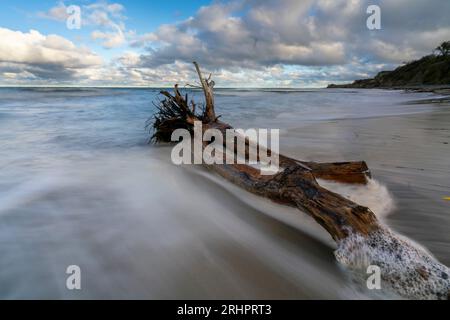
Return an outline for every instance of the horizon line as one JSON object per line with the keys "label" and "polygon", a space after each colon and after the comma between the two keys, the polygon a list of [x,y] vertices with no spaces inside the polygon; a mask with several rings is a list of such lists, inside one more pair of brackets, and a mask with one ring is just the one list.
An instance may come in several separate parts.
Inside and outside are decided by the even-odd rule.
{"label": "horizon line", "polygon": [[[119,89],[171,89],[175,86],[128,86],[110,85],[112,86],[104,85],[105,86],[99,85],[53,85],[0,85],[0,88],[103,88],[107,89],[108,88],[112,89],[116,88]],[[327,87],[215,87],[215,89],[273,89],[288,90],[311,89],[323,89]],[[190,87],[189,89],[194,89],[201,90],[201,88],[194,88]]]}

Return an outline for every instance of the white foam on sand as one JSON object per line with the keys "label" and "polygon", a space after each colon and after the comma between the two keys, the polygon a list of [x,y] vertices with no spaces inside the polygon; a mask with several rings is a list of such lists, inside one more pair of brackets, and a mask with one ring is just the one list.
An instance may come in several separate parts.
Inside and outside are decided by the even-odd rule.
{"label": "white foam on sand", "polygon": [[441,264],[429,253],[424,249],[409,240],[395,234],[387,228],[382,228],[375,232],[372,232],[367,238],[355,233],[338,243],[338,248],[335,252],[336,259],[356,276],[368,278],[367,269],[370,265],[379,267],[381,271],[381,287],[404,298],[413,299],[439,299],[444,300],[450,298],[450,269]]}
{"label": "white foam on sand", "polygon": [[[448,268],[440,263],[424,248],[410,240],[394,233],[388,227],[384,226],[378,231],[374,232],[367,237],[357,234],[353,234],[345,239],[338,243],[338,248],[335,252],[336,259],[358,278],[368,279],[367,268],[371,265],[378,266],[381,270],[382,288],[403,298],[418,299],[448,299],[450,292],[450,273]],[[320,185],[359,204],[370,208],[381,221],[395,209],[395,203],[386,186],[375,180],[370,180],[367,185],[356,185],[344,184],[320,180]]]}
{"label": "white foam on sand", "polygon": [[346,198],[360,205],[370,208],[377,217],[382,220],[395,209],[395,202],[386,186],[377,181],[372,179],[365,185],[346,184],[328,181],[320,179],[318,182],[321,186]]}

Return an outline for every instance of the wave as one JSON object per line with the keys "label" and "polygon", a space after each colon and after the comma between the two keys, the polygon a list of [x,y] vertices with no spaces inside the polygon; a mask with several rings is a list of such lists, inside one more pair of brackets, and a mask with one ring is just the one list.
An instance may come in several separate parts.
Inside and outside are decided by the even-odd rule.
{"label": "wave", "polygon": [[321,186],[333,192],[337,193],[354,202],[364,206],[370,208],[377,217],[383,221],[395,208],[395,202],[393,197],[386,186],[376,180],[372,179],[365,185],[360,185],[346,184],[323,180],[319,179],[318,182]]}
{"label": "wave", "polygon": [[[407,238],[392,232],[388,227],[383,225],[378,231],[371,233],[367,238],[355,233],[338,243],[338,248],[335,252],[335,258],[351,272],[353,277],[359,278],[361,284],[367,279],[367,267],[376,265],[381,271],[382,286],[393,294],[397,294],[401,297],[412,299],[446,299],[450,293],[449,269],[444,265],[440,263],[423,247]],[[370,180],[367,185],[350,185],[320,180],[319,183],[324,187],[372,210],[382,223],[388,214],[395,210],[395,203],[386,186],[375,180]]]}
{"label": "wave", "polygon": [[348,269],[352,271],[352,276],[362,281],[367,278],[367,267],[372,266],[380,267],[381,288],[397,294],[401,297],[411,299],[434,299],[447,300],[450,296],[450,270],[439,262],[426,250],[410,240],[396,234],[385,227],[365,237],[355,233],[340,242],[335,253],[336,259]]}

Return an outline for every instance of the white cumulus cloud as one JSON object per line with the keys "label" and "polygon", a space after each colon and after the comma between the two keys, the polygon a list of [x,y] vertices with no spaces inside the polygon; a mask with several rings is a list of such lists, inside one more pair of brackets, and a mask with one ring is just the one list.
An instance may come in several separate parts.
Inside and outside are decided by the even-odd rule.
{"label": "white cumulus cloud", "polygon": [[15,31],[5,28],[0,28],[0,72],[5,71],[10,79],[12,74],[17,74],[35,79],[58,79],[60,80],[76,78],[79,73],[88,68],[94,68],[100,66],[103,62],[102,58],[91,51],[88,48],[78,47],[70,41],[58,35],[44,35],[37,31],[33,30],[26,32]]}

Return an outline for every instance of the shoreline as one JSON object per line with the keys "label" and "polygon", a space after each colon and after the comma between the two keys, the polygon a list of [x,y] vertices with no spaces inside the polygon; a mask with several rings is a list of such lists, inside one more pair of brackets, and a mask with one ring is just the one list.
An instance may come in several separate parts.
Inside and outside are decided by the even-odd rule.
{"label": "shoreline", "polygon": [[370,89],[393,90],[403,90],[407,92],[427,92],[439,94],[450,95],[450,85],[432,85],[426,86],[428,85],[408,86],[394,86],[364,87],[352,84],[343,84],[339,85],[337,84],[330,84],[326,89]]}
{"label": "shoreline", "polygon": [[331,85],[326,88],[329,89],[367,89],[390,90],[396,90],[398,91],[402,90],[406,93],[429,93],[441,96],[441,97],[429,99],[430,100],[422,100],[418,103],[428,103],[433,104],[446,103],[450,103],[450,86],[408,86],[402,87],[404,86],[394,87],[373,87],[367,88],[355,87],[351,85]]}

